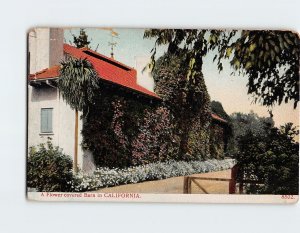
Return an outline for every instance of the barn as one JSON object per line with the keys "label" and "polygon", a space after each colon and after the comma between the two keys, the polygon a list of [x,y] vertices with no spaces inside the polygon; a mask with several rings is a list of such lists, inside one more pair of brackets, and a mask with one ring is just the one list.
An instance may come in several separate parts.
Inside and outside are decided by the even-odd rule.
{"label": "barn", "polygon": [[[137,70],[122,63],[112,58],[87,48],[77,48],[63,42],[63,29],[41,28],[30,31],[28,38],[29,42],[28,51],[28,140],[28,147],[44,143],[50,138],[54,145],[58,146],[63,149],[65,153],[72,156],[74,163],[74,167],[78,167],[85,172],[90,172],[95,169],[95,165],[92,153],[88,150],[83,149],[82,144],[83,139],[81,133],[84,125],[81,119],[77,121],[75,113],[62,98],[59,90],[57,87],[57,81],[59,78],[60,61],[67,55],[77,58],[84,58],[91,62],[98,75],[101,82],[107,91],[116,93],[121,96],[133,99],[147,105],[159,104],[161,98],[152,91],[138,84]],[[214,130],[217,128],[222,131],[227,122],[216,114],[212,113],[212,122]],[[220,141],[224,142],[223,137]],[[225,147],[220,146],[224,150]]]}

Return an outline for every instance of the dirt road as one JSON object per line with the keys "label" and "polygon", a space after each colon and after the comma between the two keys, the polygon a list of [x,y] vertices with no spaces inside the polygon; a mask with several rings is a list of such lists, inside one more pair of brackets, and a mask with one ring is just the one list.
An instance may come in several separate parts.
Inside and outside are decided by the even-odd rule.
{"label": "dirt road", "polygon": [[[163,193],[170,194],[183,194],[183,176],[180,177],[175,177],[162,180],[152,181],[148,181],[136,184],[121,185],[116,187],[104,188],[97,191],[97,192],[114,193],[142,193],[165,194]],[[225,181],[208,181],[197,181],[208,193],[215,194],[229,194],[229,183]],[[207,173],[196,174],[192,176],[199,177],[222,178],[230,178],[231,170],[220,171]],[[199,189],[195,184],[192,184],[192,193],[205,193]]]}

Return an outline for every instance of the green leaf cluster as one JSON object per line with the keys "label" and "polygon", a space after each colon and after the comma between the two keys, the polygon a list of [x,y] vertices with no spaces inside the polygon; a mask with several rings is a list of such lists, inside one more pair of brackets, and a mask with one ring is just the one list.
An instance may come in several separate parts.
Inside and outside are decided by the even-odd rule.
{"label": "green leaf cluster", "polygon": [[77,48],[89,48],[89,44],[92,42],[88,39],[88,36],[83,28],[81,28],[78,36],[77,36],[73,34],[72,33],[73,38],[73,42]]}
{"label": "green leaf cluster", "polygon": [[293,195],[298,195],[299,191],[299,143],[294,141],[295,136],[299,133],[291,122],[279,128],[273,127],[268,124],[265,125],[266,134],[255,134],[248,130],[245,135],[239,137],[238,142],[239,151],[236,155],[237,165],[239,166],[238,179],[240,180],[255,180],[260,184],[247,184],[245,188],[247,193],[258,194],[270,194]]}
{"label": "green leaf cluster", "polygon": [[29,154],[27,160],[27,187],[34,188],[38,191],[43,192],[67,192],[72,190],[71,181],[73,180],[72,165],[72,160],[70,156],[64,154],[59,147],[54,147],[51,141],[49,141],[45,144],[41,144],[37,147],[29,147]]}
{"label": "green leaf cluster", "polygon": [[95,95],[96,97],[100,86],[100,81],[98,75],[93,66],[88,60],[84,59],[80,59],[69,56],[67,56],[65,60],[61,62],[60,72],[58,82],[58,87],[63,99],[72,107],[70,108],[80,111],[84,111],[87,115],[89,106],[93,106],[95,103]]}
{"label": "green leaf cluster", "polygon": [[284,102],[293,101],[295,109],[299,100],[299,68],[300,40],[297,34],[290,31],[264,31],[252,31],[244,30],[240,31],[234,30],[208,30],[186,29],[150,29],[145,31],[144,38],[155,38],[155,43],[152,54],[152,67],[155,67],[155,55],[158,46],[164,45],[168,46],[168,53],[177,56],[181,53],[185,53],[185,62],[188,68],[188,72],[185,78],[193,80],[197,72],[202,72],[203,58],[211,52],[215,54],[214,59],[220,72],[221,72],[226,61],[230,64],[234,71],[232,74],[236,73],[245,75],[248,79],[248,94],[254,97],[254,101],[266,106],[270,106]]}

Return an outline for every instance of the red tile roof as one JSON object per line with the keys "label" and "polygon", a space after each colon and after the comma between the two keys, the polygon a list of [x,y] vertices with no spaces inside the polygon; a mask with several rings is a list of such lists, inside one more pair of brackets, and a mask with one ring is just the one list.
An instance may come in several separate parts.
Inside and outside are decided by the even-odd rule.
{"label": "red tile roof", "polygon": [[60,66],[56,65],[58,66],[49,67],[51,68],[44,69],[34,74],[30,74],[29,76],[29,80],[42,79],[54,78],[59,76],[59,70]]}
{"label": "red tile roof", "polygon": [[226,123],[228,122],[216,114],[215,113],[211,113],[212,118],[215,120],[225,123]]}
{"label": "red tile roof", "polygon": [[[65,53],[77,58],[85,58],[92,63],[100,78],[100,79],[108,81],[116,84],[150,96],[161,99],[156,94],[137,84],[137,74],[136,70],[111,58],[107,57],[92,50],[84,48],[80,49],[64,43],[64,51]],[[29,80],[40,80],[59,77],[59,70],[61,66],[58,65],[42,70],[34,74],[29,74]],[[227,124],[227,121],[223,119],[216,114],[212,113],[211,115],[213,119]]]}
{"label": "red tile roof", "polygon": [[[107,57],[92,50],[84,48],[80,49],[64,43],[64,52],[74,57],[79,58],[86,59],[91,62],[97,72],[100,79],[108,81],[124,87],[125,87],[152,97],[159,98],[154,92],[150,91],[143,87],[137,84],[137,74],[136,70],[111,58]],[[54,78],[59,76],[59,66],[57,65],[43,70],[29,76],[29,80],[37,80],[50,78]]]}

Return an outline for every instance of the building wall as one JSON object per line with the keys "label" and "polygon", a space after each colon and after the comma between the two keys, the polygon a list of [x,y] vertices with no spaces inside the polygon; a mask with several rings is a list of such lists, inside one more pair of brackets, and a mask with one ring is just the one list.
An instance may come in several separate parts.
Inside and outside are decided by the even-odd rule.
{"label": "building wall", "polygon": [[[64,153],[71,156],[73,160],[75,147],[74,143],[75,123],[75,111],[71,109],[61,97],[57,88],[49,86],[43,85],[39,87],[35,87],[28,85],[28,146],[35,146],[41,143],[47,142],[49,136],[52,140],[53,145],[58,146],[63,149]],[[59,64],[59,63],[63,57],[63,29],[45,28],[34,28],[28,33],[29,73],[33,74],[46,68]],[[53,133],[41,133],[41,108],[53,108],[52,123]],[[81,148],[82,137],[80,133],[82,129],[82,120],[79,120],[78,151],[78,159],[79,167],[82,168],[83,160],[83,152]]]}
{"label": "building wall", "polygon": [[149,61],[149,57],[145,56],[136,56],[135,59],[135,66],[137,73],[137,83],[147,89],[153,92],[154,90],[154,81],[150,70],[147,65],[148,65]]}
{"label": "building wall", "polygon": [[28,50],[30,58],[29,59],[29,70],[30,74],[32,74],[42,70],[49,67],[49,60],[50,48],[49,43],[50,33],[50,29],[48,28],[33,28],[28,34],[28,44],[29,42]]}
{"label": "building wall", "polygon": [[[35,146],[41,143],[46,143],[49,137],[54,145],[58,146],[63,149],[64,153],[71,156],[73,160],[75,143],[74,142],[75,134],[75,111],[71,109],[61,97],[57,88],[49,87],[45,86],[37,87],[33,87],[28,84],[28,146]],[[41,133],[41,108],[53,108],[52,123],[53,133]],[[84,152],[81,148],[82,136],[81,137],[82,124],[82,120],[79,120],[78,150],[78,163],[80,168],[82,168],[83,162],[83,156]],[[79,116],[81,115],[79,112]]]}
{"label": "building wall", "polygon": [[54,65],[58,65],[63,57],[63,42],[64,36],[63,29],[57,28],[34,28],[28,32],[28,44],[29,42],[28,50],[30,58],[29,59],[29,74],[33,74],[46,68],[48,68]]}

